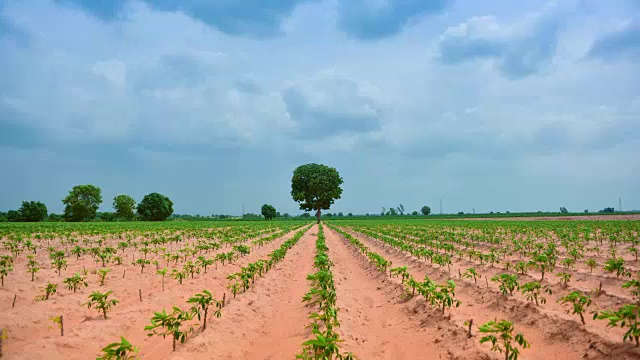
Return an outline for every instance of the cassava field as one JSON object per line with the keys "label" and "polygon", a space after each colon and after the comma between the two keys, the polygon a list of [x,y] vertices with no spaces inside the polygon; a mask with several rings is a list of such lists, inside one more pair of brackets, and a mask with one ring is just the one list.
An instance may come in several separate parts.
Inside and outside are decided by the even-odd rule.
{"label": "cassava field", "polygon": [[303,221],[115,223],[0,224],[0,320],[3,359],[128,359],[133,358],[156,359],[350,359],[639,359],[640,326],[640,264],[638,260],[640,221],[570,220],[566,221],[378,220],[333,220],[318,224]]}

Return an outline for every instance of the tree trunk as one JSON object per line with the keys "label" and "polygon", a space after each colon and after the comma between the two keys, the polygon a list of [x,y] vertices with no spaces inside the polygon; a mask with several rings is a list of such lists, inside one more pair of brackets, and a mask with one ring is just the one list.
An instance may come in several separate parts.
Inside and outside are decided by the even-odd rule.
{"label": "tree trunk", "polygon": [[319,225],[320,221],[321,215],[321,210],[319,209],[317,209],[316,218],[317,216],[317,222]]}

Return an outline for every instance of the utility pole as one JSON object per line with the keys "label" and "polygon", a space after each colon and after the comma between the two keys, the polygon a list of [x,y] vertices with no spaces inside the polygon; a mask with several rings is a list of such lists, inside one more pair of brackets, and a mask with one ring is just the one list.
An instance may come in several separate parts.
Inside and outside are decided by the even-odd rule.
{"label": "utility pole", "polygon": [[242,217],[244,217],[244,212],[245,212],[244,208],[244,204],[242,204]]}
{"label": "utility pole", "polygon": [[621,198],[619,197],[618,201],[619,203],[619,212],[622,212]]}
{"label": "utility pole", "polygon": [[473,208],[473,214],[475,214],[475,208]]}
{"label": "utility pole", "polygon": [[440,213],[442,216],[443,212],[442,201],[442,197],[441,196],[440,203]]}

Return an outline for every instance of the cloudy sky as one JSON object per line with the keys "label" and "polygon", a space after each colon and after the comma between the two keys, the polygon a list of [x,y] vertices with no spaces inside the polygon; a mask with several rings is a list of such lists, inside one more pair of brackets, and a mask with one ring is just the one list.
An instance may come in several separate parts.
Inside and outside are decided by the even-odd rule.
{"label": "cloudy sky", "polygon": [[624,209],[640,208],[640,0],[485,1],[459,0],[0,0],[0,211],[19,207],[21,200],[43,200],[51,211],[61,212],[61,200],[73,185],[91,183],[101,187],[105,201],[101,209],[109,212],[114,195],[126,192],[138,200],[154,190],[174,199],[176,213],[240,213],[242,209],[257,211],[262,203],[272,203],[280,212],[300,213],[289,194],[292,171],[298,165],[315,161],[336,167],[344,179],[344,194],[332,210],[357,213],[374,212],[402,203],[410,211],[428,203],[437,211],[441,197],[447,212],[553,210],[565,205],[572,212],[615,206],[621,196]]}

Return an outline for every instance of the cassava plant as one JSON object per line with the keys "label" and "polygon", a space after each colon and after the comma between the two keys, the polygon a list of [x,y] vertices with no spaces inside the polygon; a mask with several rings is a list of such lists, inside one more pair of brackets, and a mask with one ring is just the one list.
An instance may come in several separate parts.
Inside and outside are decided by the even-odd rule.
{"label": "cassava plant", "polygon": [[543,287],[540,282],[533,281],[524,284],[520,286],[520,290],[527,300],[536,304],[536,306],[539,306],[539,303],[546,304],[546,298],[542,296],[542,293],[547,293],[551,295],[553,290],[547,285]]}
{"label": "cassava plant", "polygon": [[101,351],[102,352],[101,356],[97,357],[96,360],[132,360],[136,359],[139,350],[138,347],[132,345],[128,340],[123,337],[122,336],[120,342],[111,343],[104,347]]}
{"label": "cassava plant", "polygon": [[99,277],[101,287],[102,286],[104,286],[105,282],[106,276],[111,270],[110,268],[102,268],[98,270],[97,273]]}
{"label": "cassava plant", "polygon": [[89,301],[82,305],[86,305],[89,309],[94,308],[102,313],[105,319],[107,319],[107,312],[111,310],[115,305],[120,302],[116,299],[109,299],[109,297],[114,291],[107,291],[106,293],[102,293],[98,291],[93,291],[89,296]]}
{"label": "cassava plant", "polygon": [[518,277],[514,274],[510,274],[504,273],[495,276],[491,278],[491,281],[499,283],[499,288],[503,294],[507,294],[512,295],[514,290],[518,289],[519,286],[518,281]]}
{"label": "cassava plant", "polygon": [[46,293],[44,295],[40,295],[35,297],[34,301],[37,302],[44,301],[48,300],[51,295],[56,293],[57,291],[58,284],[55,284],[48,282],[44,289],[42,290]]}
{"label": "cassava plant", "polygon": [[469,268],[461,275],[465,278],[473,278],[475,283],[477,284],[477,278],[480,277],[480,274],[478,274],[475,268]]}
{"label": "cassava plant", "polygon": [[500,352],[501,354],[504,350],[505,360],[517,360],[520,352],[518,348],[514,345],[520,345],[523,349],[531,347],[530,345],[521,333],[513,334],[514,330],[514,325],[506,319],[498,322],[494,321],[490,321],[479,327],[479,332],[485,335],[480,339],[480,343],[491,342],[492,346],[491,350]]}
{"label": "cassava plant", "polygon": [[220,319],[221,315],[222,302],[216,300],[213,296],[210,291],[204,289],[201,293],[196,294],[190,298],[189,298],[187,302],[194,305],[191,310],[198,318],[198,320],[201,320],[201,314],[202,312],[203,324],[203,331],[206,330],[208,313],[209,308],[211,305],[215,306],[214,316]]}
{"label": "cassava plant", "polygon": [[68,290],[73,290],[74,293],[83,286],[88,288],[88,284],[85,279],[85,278],[81,276],[81,275],[76,273],[74,276],[67,278],[62,282],[67,285]]}
{"label": "cassava plant", "polygon": [[587,307],[591,306],[592,300],[589,296],[578,291],[574,291],[559,299],[561,304],[571,304],[572,308],[566,311],[569,313],[578,314],[580,318],[583,325],[585,325],[584,312],[585,314]]}
{"label": "cassava plant", "polygon": [[194,318],[194,314],[190,311],[184,311],[177,307],[173,307],[172,313],[168,314],[163,308],[162,312],[155,312],[153,317],[151,319],[151,325],[146,326],[143,330],[149,331],[148,336],[161,336],[165,339],[169,335],[172,339],[172,346],[174,352],[176,348],[176,342],[184,343],[187,339],[188,334],[193,331],[193,325],[189,325],[185,330],[183,327],[184,323],[190,321]]}
{"label": "cassava plant", "polygon": [[27,269],[28,272],[31,273],[31,281],[33,282],[35,278],[35,274],[40,271],[40,266],[34,255],[27,255],[28,261],[26,265]]}
{"label": "cassava plant", "polygon": [[640,346],[640,305],[634,304],[628,304],[623,306],[616,311],[611,311],[595,312],[593,319],[606,320],[608,321],[607,327],[617,327],[619,326],[627,331],[623,334],[623,341],[635,341],[635,345],[636,347]]}

